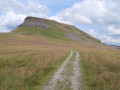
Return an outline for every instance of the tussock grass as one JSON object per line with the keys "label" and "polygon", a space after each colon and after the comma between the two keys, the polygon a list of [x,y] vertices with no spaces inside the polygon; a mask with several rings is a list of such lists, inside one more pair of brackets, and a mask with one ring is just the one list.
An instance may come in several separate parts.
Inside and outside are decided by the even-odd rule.
{"label": "tussock grass", "polygon": [[13,90],[22,90],[26,89],[28,90],[33,88],[34,89],[39,89],[40,87],[56,69],[64,60],[66,56],[67,51],[66,50],[62,50],[46,49],[42,49],[44,50],[37,48],[41,51],[28,51],[31,53],[27,54],[24,54],[7,57],[8,56],[4,57],[6,56],[0,58],[0,89],[3,90],[3,89],[6,90],[10,89]]}
{"label": "tussock grass", "polygon": [[82,75],[83,86],[83,90],[119,90],[120,88],[120,55],[119,57],[120,51],[116,50],[99,48],[95,49],[97,48],[93,49],[87,49],[81,50],[81,55],[82,53],[81,59],[82,57],[81,61]]}
{"label": "tussock grass", "polygon": [[47,81],[52,75],[55,70],[59,67],[62,62],[66,59],[68,51],[72,50],[70,49],[76,50],[80,50],[81,56],[80,62],[81,66],[82,74],[82,85],[83,90],[119,90],[120,88],[120,50],[113,49],[109,47],[103,45],[87,43],[80,43],[68,41],[64,41],[46,37],[45,36],[31,35],[26,35],[6,34],[0,34],[0,89],[3,90],[39,90],[43,83]]}
{"label": "tussock grass", "polygon": [[[65,60],[68,55],[68,51],[70,50],[63,45],[67,43],[63,41],[59,41],[41,36],[31,36],[17,35],[1,34],[2,38],[0,38],[0,60],[0,90],[39,90],[43,83],[44,83],[50,78],[53,73],[60,65]],[[45,43],[40,44],[42,42],[47,42],[44,44]],[[62,42],[64,43],[62,44],[58,44]],[[12,36],[11,38],[9,37]],[[29,41],[31,42],[26,42]],[[29,40],[26,40],[27,39]]]}

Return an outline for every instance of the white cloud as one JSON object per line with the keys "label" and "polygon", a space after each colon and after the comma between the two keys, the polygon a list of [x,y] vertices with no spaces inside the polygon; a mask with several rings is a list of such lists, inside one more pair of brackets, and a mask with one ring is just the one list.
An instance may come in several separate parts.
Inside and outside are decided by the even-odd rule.
{"label": "white cloud", "polygon": [[3,21],[1,22],[0,23],[0,32],[5,32],[9,31],[8,32],[15,28],[17,25],[21,24],[26,16],[32,16],[46,18],[47,16],[47,14],[49,10],[46,6],[42,5],[37,2],[30,0],[29,0],[25,3],[24,4],[17,0],[0,0],[0,11],[3,13],[0,17],[0,21]]}
{"label": "white cloud", "polygon": [[95,36],[96,36],[96,32],[92,29],[91,28],[88,32],[90,35]]}
{"label": "white cloud", "polygon": [[0,31],[2,32],[6,31],[5,32],[9,31],[8,32],[12,29],[17,25],[19,25],[22,21],[23,23],[23,21],[26,16],[26,15],[21,14],[13,12],[14,11],[10,11],[8,12],[4,15],[0,16],[0,21],[3,21],[1,22],[0,23],[0,27],[1,25]]}
{"label": "white cloud", "polygon": [[102,36],[97,36],[97,38],[101,39],[103,43],[111,44],[116,45],[120,45],[120,38],[113,38],[112,36],[104,35],[100,35]]}
{"label": "white cloud", "polygon": [[97,38],[98,39],[99,39],[103,42],[101,43],[105,43],[115,45],[120,45],[120,37],[114,37],[110,35],[105,34],[101,35],[98,33],[96,33],[94,29],[90,29],[88,32],[89,34]]}
{"label": "white cloud", "polygon": [[58,14],[59,15],[54,16],[55,20],[57,20],[61,21],[57,18],[60,18],[62,22],[63,21],[72,22],[74,24],[76,23],[79,24],[77,23],[82,24],[91,24],[95,21],[93,20],[97,20],[100,21],[100,17],[101,18],[103,17],[105,12],[106,12],[106,8],[104,6],[104,1],[95,0],[89,1],[91,0],[83,0],[85,1],[75,3],[71,8],[68,8]]}
{"label": "white cloud", "polygon": [[108,25],[108,34],[111,35],[118,36],[119,35],[120,37],[120,29],[115,28],[114,25],[110,25],[109,27]]}
{"label": "white cloud", "polygon": [[71,7],[64,10],[56,15],[57,16],[55,16],[51,18],[59,21],[70,22],[72,22],[74,24],[87,24],[102,25],[108,25],[114,23],[120,23],[120,17],[119,19],[120,11],[118,8],[119,8],[120,1],[116,0],[91,0],[93,1],[88,0],[84,0],[76,3]]}
{"label": "white cloud", "polygon": [[47,14],[49,10],[48,9],[46,6],[42,5],[37,2],[31,1],[29,0],[27,3],[27,8],[25,4],[23,12],[28,15],[32,16],[41,17],[45,17],[43,18],[47,17]]}

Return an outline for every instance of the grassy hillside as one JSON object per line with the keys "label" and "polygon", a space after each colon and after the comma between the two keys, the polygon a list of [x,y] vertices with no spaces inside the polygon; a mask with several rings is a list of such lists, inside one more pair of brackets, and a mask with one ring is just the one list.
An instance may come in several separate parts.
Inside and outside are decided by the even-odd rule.
{"label": "grassy hillside", "polygon": [[0,34],[0,90],[38,90],[45,81],[48,80],[51,75],[59,66],[65,59],[68,55],[69,51],[69,48],[73,46],[68,47],[68,45],[66,48],[66,42],[62,41],[58,41],[53,39],[42,36],[31,36],[23,35],[5,34]]}
{"label": "grassy hillside", "polygon": [[119,90],[120,88],[120,58],[119,53],[120,55],[120,50],[114,49],[108,46],[103,45],[91,44],[88,43],[87,45],[83,43],[67,41],[57,39],[49,38],[44,36],[38,35],[27,35],[7,34],[0,34],[0,89],[3,90],[39,90],[42,85],[48,80],[53,73],[67,57],[70,50],[73,49],[80,51],[81,54],[80,63],[82,71],[82,90]]}
{"label": "grassy hillside", "polygon": [[15,33],[19,34],[30,35],[34,34],[35,35],[41,35],[53,38],[65,40],[69,40],[68,39],[80,42],[91,42],[100,43],[100,41],[94,38],[86,33],[71,25],[60,23],[57,22],[52,20],[45,19],[33,17],[27,17],[24,22],[20,25],[14,30],[10,33]]}

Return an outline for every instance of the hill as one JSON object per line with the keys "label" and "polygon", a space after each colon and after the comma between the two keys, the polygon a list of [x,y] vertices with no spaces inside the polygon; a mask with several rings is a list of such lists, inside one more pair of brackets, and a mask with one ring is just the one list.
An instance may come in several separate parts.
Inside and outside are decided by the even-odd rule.
{"label": "hill", "polygon": [[[57,90],[80,90],[76,88],[76,85],[80,84],[77,88],[81,88],[81,90],[120,90],[120,51],[119,49],[115,49],[116,46],[109,46],[105,44],[100,44],[100,41],[94,38],[73,26],[46,19],[31,17],[27,17],[23,23],[10,33],[0,33],[0,90],[54,90],[52,89],[41,89],[46,86],[49,88],[49,86],[56,89]],[[74,39],[70,37],[74,37],[76,39]],[[89,43],[84,43],[84,42],[88,42]],[[50,83],[48,82],[53,82],[54,83]],[[77,84],[74,83],[79,83]]]}
{"label": "hill", "polygon": [[23,23],[16,28],[16,29],[11,32],[12,33],[14,33],[26,35],[41,35],[49,37],[58,39],[67,40],[69,39],[70,40],[81,42],[95,42],[100,43],[100,40],[94,38],[88,34],[71,25],[61,23],[51,20],[41,18],[33,17],[26,17]]}

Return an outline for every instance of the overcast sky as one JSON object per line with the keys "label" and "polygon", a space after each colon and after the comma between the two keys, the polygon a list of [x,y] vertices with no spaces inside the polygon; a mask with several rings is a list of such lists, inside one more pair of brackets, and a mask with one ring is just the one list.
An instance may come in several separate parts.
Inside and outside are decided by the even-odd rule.
{"label": "overcast sky", "polygon": [[9,32],[15,28],[17,27],[17,25],[21,24],[26,16],[33,16],[38,17],[51,19],[70,24],[74,25],[80,29],[99,39],[104,43],[115,45],[120,45],[120,0],[0,0],[0,32]]}

